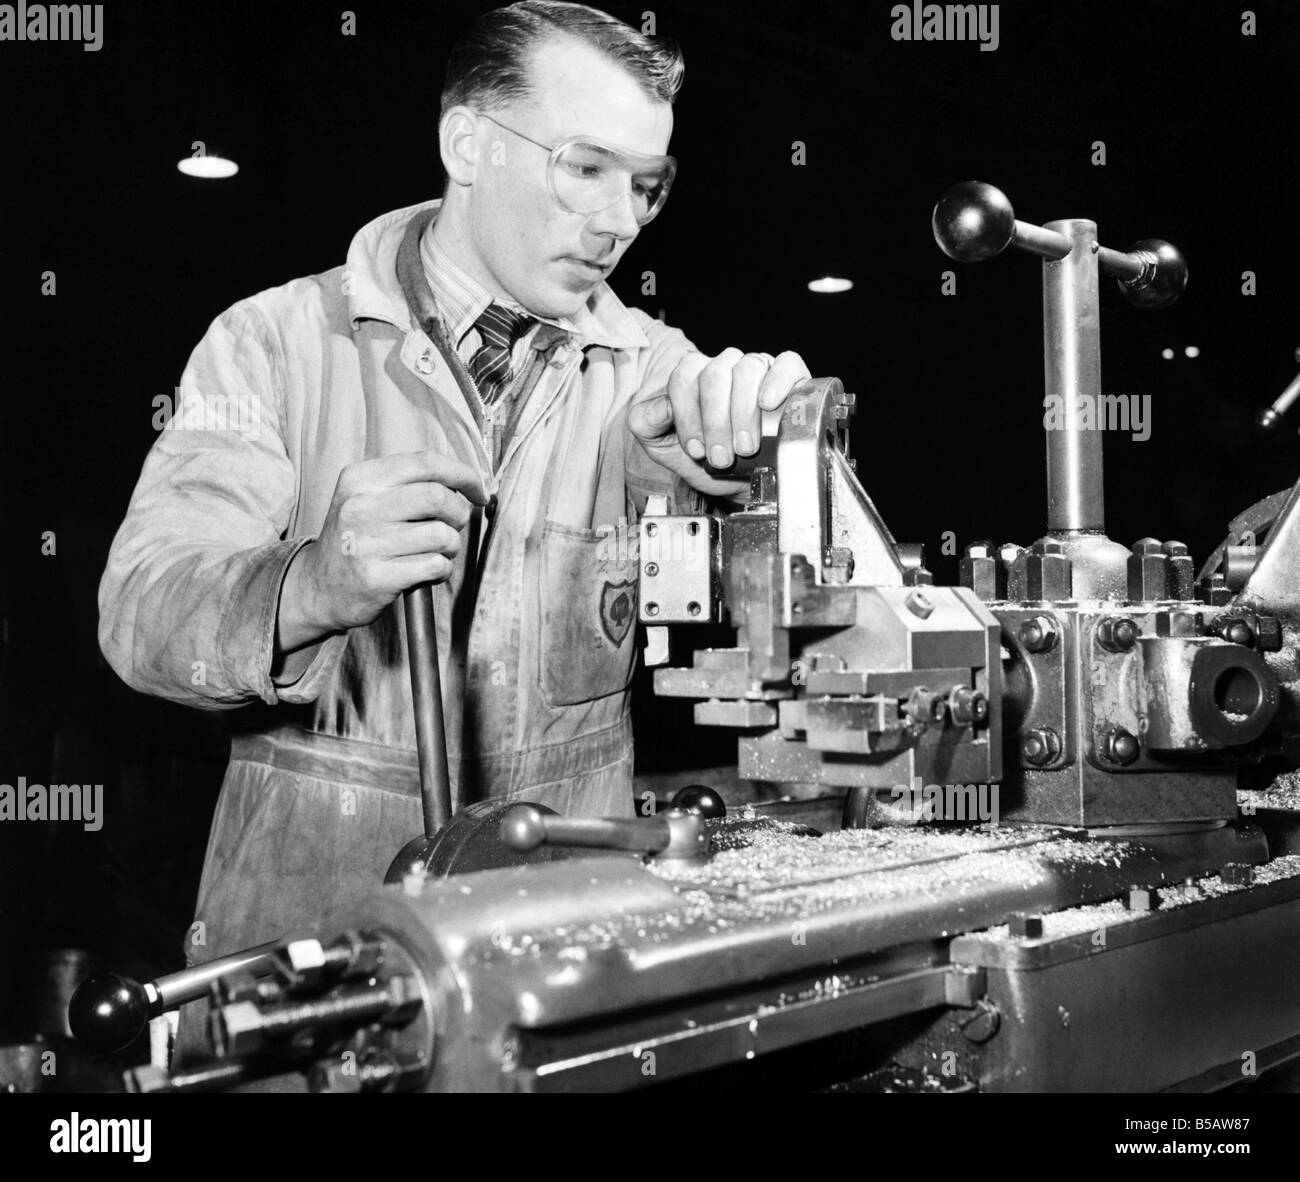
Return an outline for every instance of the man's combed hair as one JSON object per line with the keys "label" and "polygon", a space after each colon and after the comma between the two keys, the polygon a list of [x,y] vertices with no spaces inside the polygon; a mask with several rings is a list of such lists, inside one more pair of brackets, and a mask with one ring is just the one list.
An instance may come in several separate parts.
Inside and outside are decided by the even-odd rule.
{"label": "man's combed hair", "polygon": [[529,55],[545,40],[564,34],[593,47],[623,67],[653,99],[671,104],[682,84],[685,63],[675,40],[645,35],[604,12],[584,5],[547,0],[523,0],[507,7],[492,10],[480,16],[452,50],[441,99],[442,113],[459,104],[486,110],[498,109],[530,95]]}

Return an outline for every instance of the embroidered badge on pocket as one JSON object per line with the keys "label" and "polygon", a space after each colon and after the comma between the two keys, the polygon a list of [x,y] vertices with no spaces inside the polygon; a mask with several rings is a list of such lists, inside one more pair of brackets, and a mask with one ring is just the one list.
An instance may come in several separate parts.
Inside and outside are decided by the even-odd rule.
{"label": "embroidered badge on pocket", "polygon": [[634,616],[634,606],[635,586],[631,579],[618,582],[607,581],[602,589],[600,606],[602,627],[606,635],[615,646],[620,646],[630,630]]}

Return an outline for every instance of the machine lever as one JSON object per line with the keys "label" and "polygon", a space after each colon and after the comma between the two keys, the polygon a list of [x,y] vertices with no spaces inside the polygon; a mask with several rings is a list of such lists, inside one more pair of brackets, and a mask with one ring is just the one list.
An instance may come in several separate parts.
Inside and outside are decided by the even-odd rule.
{"label": "machine lever", "polygon": [[93,1050],[108,1052],[120,1050],[133,1042],[152,1018],[205,995],[212,983],[232,972],[241,971],[260,974],[270,970],[283,941],[272,941],[143,983],[126,976],[111,972],[96,974],[81,984],[71,999],[68,1010],[69,1025],[77,1040]]}
{"label": "machine lever", "polygon": [[501,839],[510,848],[526,852],[544,844],[639,852],[670,859],[708,857],[709,835],[705,818],[700,812],[676,808],[642,819],[610,818],[575,818],[544,814],[534,806],[522,805],[511,810],[501,821]]}
{"label": "machine lever", "polygon": [[[958,261],[973,262],[995,257],[1010,245],[1048,260],[1059,261],[1073,253],[1074,238],[1055,229],[1017,220],[1006,194],[990,184],[973,181],[952,186],[937,202],[931,217],[935,240],[946,255]],[[1178,249],[1161,239],[1143,239],[1126,253],[1094,243],[1093,248],[1100,270],[1116,277],[1126,298],[1137,307],[1162,308],[1177,300],[1187,284],[1187,264]]]}
{"label": "machine lever", "polygon": [[405,844],[388,868],[384,881],[388,884],[399,883],[411,872],[427,873],[439,832],[452,818],[452,809],[432,584],[423,584],[404,592],[403,601],[408,647],[424,832]]}

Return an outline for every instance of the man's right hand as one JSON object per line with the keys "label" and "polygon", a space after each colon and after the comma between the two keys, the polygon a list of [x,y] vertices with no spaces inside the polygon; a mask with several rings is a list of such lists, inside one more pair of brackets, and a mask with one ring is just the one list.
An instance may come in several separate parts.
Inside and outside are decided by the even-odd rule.
{"label": "man's right hand", "polygon": [[420,584],[448,580],[461,545],[461,533],[472,513],[471,503],[484,506],[488,501],[481,477],[464,462],[434,451],[421,451],[350,463],[340,475],[325,521],[316,541],[302,548],[290,565],[282,587],[277,628],[277,651],[287,655],[330,634],[370,623],[405,590]]}

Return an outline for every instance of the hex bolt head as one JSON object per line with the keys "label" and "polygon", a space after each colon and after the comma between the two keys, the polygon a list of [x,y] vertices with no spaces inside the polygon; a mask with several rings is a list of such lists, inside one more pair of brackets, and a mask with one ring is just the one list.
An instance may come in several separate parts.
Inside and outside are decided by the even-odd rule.
{"label": "hex bolt head", "polygon": [[1108,760],[1121,766],[1125,766],[1135,761],[1141,752],[1141,745],[1136,737],[1123,728],[1116,728],[1107,733],[1103,743],[1103,753]]}
{"label": "hex bolt head", "polygon": [[1229,863],[1224,865],[1220,872],[1220,879],[1225,885],[1244,886],[1251,886],[1255,880],[1255,867],[1249,864],[1237,863]]}
{"label": "hex bolt head", "polygon": [[1135,912],[1152,912],[1160,909],[1160,899],[1157,889],[1133,886],[1128,889],[1124,900],[1126,909]]}
{"label": "hex bolt head", "polygon": [[947,711],[947,704],[942,696],[926,687],[918,687],[911,692],[904,709],[914,725],[924,727],[943,724]]}
{"label": "hex bolt head", "polygon": [[1011,935],[1018,938],[1035,939],[1041,938],[1043,934],[1043,920],[1041,915],[1021,912],[1014,912],[1008,918],[1008,928]]}
{"label": "hex bolt head", "polygon": [[1051,617],[1039,615],[1022,621],[1018,630],[1018,637],[1022,646],[1031,653],[1042,653],[1050,650],[1057,644],[1059,633],[1055,622]]}
{"label": "hex bolt head", "polygon": [[1050,539],[1034,543],[1025,565],[1025,595],[1030,601],[1050,601],[1069,600],[1072,595],[1072,562],[1065,555],[1060,542]]}
{"label": "hex bolt head", "polygon": [[1098,621],[1096,627],[1096,639],[1103,648],[1111,652],[1119,653],[1126,652],[1132,649],[1140,635],[1140,628],[1136,621],[1128,617],[1118,616],[1107,616]]}
{"label": "hex bolt head", "polygon": [[1168,599],[1168,559],[1160,542],[1152,538],[1143,538],[1135,542],[1127,564],[1127,588],[1129,601],[1137,602]]}
{"label": "hex bolt head", "polygon": [[1061,748],[1060,739],[1056,731],[1050,728],[1037,728],[1026,733],[1021,740],[1021,755],[1024,762],[1032,766],[1044,766],[1059,756]]}
{"label": "hex bolt head", "polygon": [[978,541],[967,545],[959,565],[959,584],[974,591],[978,598],[986,602],[1005,598],[1006,575],[998,561],[994,545],[991,541]]}

